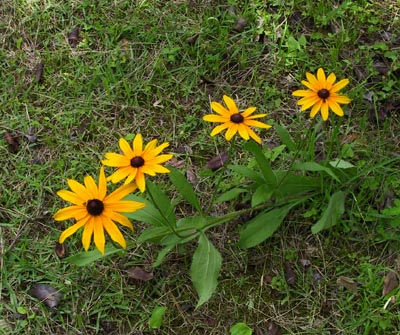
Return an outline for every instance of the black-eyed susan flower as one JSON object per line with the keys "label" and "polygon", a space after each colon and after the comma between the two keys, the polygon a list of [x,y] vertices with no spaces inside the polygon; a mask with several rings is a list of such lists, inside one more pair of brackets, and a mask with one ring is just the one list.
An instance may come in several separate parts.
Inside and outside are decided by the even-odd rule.
{"label": "black-eyed susan flower", "polygon": [[345,115],[340,105],[341,104],[348,104],[352,101],[347,97],[337,93],[349,83],[349,79],[343,79],[335,84],[336,76],[333,72],[327,78],[323,69],[319,67],[316,78],[312,73],[306,73],[307,80],[300,81],[310,90],[297,90],[292,93],[293,96],[304,97],[298,101],[298,105],[302,106],[300,110],[304,111],[311,107],[310,117],[313,118],[321,110],[321,116],[325,122],[328,118],[330,109],[339,116]]}
{"label": "black-eyed susan flower", "polygon": [[135,189],[135,185],[131,184],[122,186],[111,193],[107,196],[107,187],[105,173],[101,167],[97,186],[91,175],[84,178],[84,185],[72,179],[68,179],[68,185],[72,191],[66,190],[61,190],[56,193],[63,199],[74,205],[58,210],[53,217],[56,221],[61,221],[73,218],[78,221],[76,223],[62,232],[59,238],[59,243],[63,243],[66,239],[83,227],[82,240],[83,247],[87,251],[90,245],[93,235],[95,245],[100,252],[104,255],[105,241],[105,236],[104,231],[106,231],[113,241],[119,244],[121,247],[126,248],[126,242],[122,234],[114,221],[133,230],[133,226],[127,217],[121,214],[135,211],[145,207],[144,203],[135,201],[121,200]]}
{"label": "black-eyed susan flower", "polygon": [[209,122],[217,122],[222,124],[215,127],[209,135],[214,136],[226,129],[225,137],[229,142],[237,132],[243,139],[248,140],[251,138],[258,143],[261,144],[261,139],[250,127],[262,128],[267,129],[272,126],[253,119],[265,117],[267,114],[252,115],[255,111],[257,107],[248,107],[244,112],[239,112],[238,108],[233,99],[225,95],[224,94],[223,99],[227,107],[227,109],[218,102],[211,102],[211,107],[218,115],[213,114],[205,115],[202,119]]}
{"label": "black-eyed susan flower", "polygon": [[159,154],[170,144],[167,142],[157,146],[157,139],[150,141],[143,150],[143,142],[141,134],[137,134],[134,138],[132,148],[124,138],[119,139],[119,146],[123,154],[113,153],[106,153],[105,156],[106,160],[101,161],[104,165],[118,168],[108,179],[115,183],[125,179],[125,184],[128,184],[132,182],[138,187],[141,192],[145,192],[145,174],[152,176],[154,176],[158,173],[167,173],[171,171],[161,165],[173,157],[173,154]]}

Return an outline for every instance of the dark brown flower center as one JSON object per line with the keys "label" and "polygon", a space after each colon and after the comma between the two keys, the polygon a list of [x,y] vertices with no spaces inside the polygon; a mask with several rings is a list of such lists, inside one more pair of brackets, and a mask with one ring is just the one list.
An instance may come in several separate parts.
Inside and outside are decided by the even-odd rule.
{"label": "dark brown flower center", "polygon": [[91,199],[93,200],[89,200],[86,205],[86,208],[89,214],[90,214],[93,216],[97,216],[101,214],[103,212],[104,208],[104,204],[101,200],[97,199]]}
{"label": "dark brown flower center", "polygon": [[144,165],[145,162],[143,158],[139,156],[135,157],[130,160],[130,165],[135,168],[138,168]]}
{"label": "dark brown flower center", "polygon": [[242,123],[244,121],[244,117],[239,113],[237,113],[230,116],[230,121],[232,121],[234,123]]}
{"label": "dark brown flower center", "polygon": [[325,89],[320,89],[322,90],[319,90],[317,94],[318,94],[318,95],[321,99],[326,100],[330,95],[330,94],[329,90]]}

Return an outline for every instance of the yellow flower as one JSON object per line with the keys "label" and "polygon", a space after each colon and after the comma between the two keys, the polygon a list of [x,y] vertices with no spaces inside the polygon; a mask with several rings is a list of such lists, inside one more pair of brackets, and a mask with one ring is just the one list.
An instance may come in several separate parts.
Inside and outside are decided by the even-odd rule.
{"label": "yellow flower", "polygon": [[309,90],[296,90],[291,94],[294,96],[304,97],[298,101],[298,105],[302,106],[300,110],[304,111],[311,107],[310,117],[314,118],[316,114],[320,111],[324,122],[328,119],[330,109],[339,116],[343,116],[345,114],[339,104],[348,104],[352,101],[347,97],[337,93],[349,83],[349,79],[344,79],[335,84],[336,76],[333,72],[326,78],[323,68],[319,68],[317,72],[317,77],[310,73],[306,73],[307,81],[303,80],[302,84],[309,88]]}
{"label": "yellow flower", "polygon": [[211,102],[211,107],[218,115],[213,114],[205,115],[202,119],[209,122],[218,122],[222,124],[215,127],[209,135],[214,136],[224,130],[227,129],[225,136],[226,140],[230,141],[234,135],[238,132],[241,137],[248,141],[250,137],[258,143],[261,144],[261,139],[250,127],[264,128],[267,129],[272,126],[255,120],[254,119],[265,117],[268,114],[260,114],[251,116],[255,111],[257,107],[249,107],[244,112],[240,113],[233,99],[225,95],[224,94],[223,99],[228,109],[227,109],[217,102]]}
{"label": "yellow flower", "polygon": [[145,207],[144,203],[133,201],[121,200],[135,189],[135,185],[131,184],[120,187],[106,196],[107,190],[106,180],[103,167],[101,168],[99,178],[98,187],[91,176],[85,176],[83,185],[73,179],[68,179],[68,184],[72,192],[67,190],[61,190],[56,193],[63,199],[74,205],[58,210],[53,217],[56,221],[61,221],[73,218],[78,221],[75,224],[63,231],[59,238],[59,243],[63,243],[66,239],[82,227],[84,227],[82,238],[83,247],[87,251],[91,243],[92,235],[94,236],[94,243],[99,251],[104,255],[105,239],[104,229],[113,241],[117,242],[121,247],[126,248],[126,242],[122,234],[114,221],[133,230],[133,226],[127,217],[121,214],[135,211]]}
{"label": "yellow flower", "polygon": [[104,165],[118,168],[108,179],[115,183],[117,183],[126,177],[125,184],[130,184],[133,180],[142,193],[145,191],[145,174],[152,176],[154,176],[158,173],[167,173],[171,172],[160,164],[165,162],[172,158],[173,154],[158,155],[170,144],[167,142],[157,146],[157,139],[153,140],[146,145],[143,150],[143,142],[141,134],[137,134],[134,139],[132,148],[124,138],[119,139],[119,145],[123,154],[111,153],[105,153],[106,160],[101,161]]}

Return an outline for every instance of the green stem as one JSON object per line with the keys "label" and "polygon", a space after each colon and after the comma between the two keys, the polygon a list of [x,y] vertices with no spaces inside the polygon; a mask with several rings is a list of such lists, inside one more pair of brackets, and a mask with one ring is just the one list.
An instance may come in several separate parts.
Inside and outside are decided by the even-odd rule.
{"label": "green stem", "polygon": [[226,168],[231,157],[235,145],[235,141],[233,137],[232,142],[230,142],[230,147],[227,154],[227,158],[223,165],[220,169],[217,178],[209,203],[205,211],[204,212],[207,216],[210,211],[211,209],[216,196],[217,192],[219,192],[219,186],[222,180],[222,178],[226,170]]}
{"label": "green stem", "polygon": [[184,236],[180,235],[177,231],[174,226],[170,221],[165,215],[155,200],[150,190],[150,188],[147,188],[147,191],[151,199],[152,204],[154,205],[167,224],[171,230],[176,236],[180,238],[184,238]]}

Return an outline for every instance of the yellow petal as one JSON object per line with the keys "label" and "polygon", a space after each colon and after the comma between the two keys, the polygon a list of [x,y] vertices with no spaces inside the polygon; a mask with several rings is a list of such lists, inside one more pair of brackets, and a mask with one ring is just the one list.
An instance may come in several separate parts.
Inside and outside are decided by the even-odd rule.
{"label": "yellow petal", "polygon": [[333,73],[331,73],[328,77],[326,81],[326,88],[329,92],[330,91],[333,85],[336,80],[336,75]]}
{"label": "yellow petal", "polygon": [[228,129],[225,135],[226,140],[229,141],[231,140],[233,136],[237,133],[238,129],[238,125],[234,123],[232,123],[232,124]]}
{"label": "yellow petal", "polygon": [[291,93],[293,94],[291,95],[295,96],[304,97],[302,96],[307,97],[308,97],[316,95],[316,92],[308,90],[297,90]]}
{"label": "yellow petal", "polygon": [[126,248],[126,242],[122,234],[118,228],[113,221],[107,218],[106,218],[103,223],[104,227],[108,234],[114,242],[119,243],[122,248]]}
{"label": "yellow petal", "polygon": [[159,140],[155,139],[146,144],[145,148],[142,153],[147,152],[154,150],[156,148],[158,141]]}
{"label": "yellow petal", "polygon": [[137,134],[134,139],[133,142],[133,157],[137,157],[142,155],[142,151],[143,145],[142,135],[141,134]]}
{"label": "yellow petal", "polygon": [[129,184],[120,187],[105,197],[103,202],[108,205],[109,204],[118,201],[134,191],[136,189],[136,185],[134,184]]}
{"label": "yellow petal", "polygon": [[135,181],[139,189],[142,193],[145,191],[145,178],[144,174],[140,171],[138,171],[137,175],[136,173]]}
{"label": "yellow petal", "polygon": [[86,188],[86,192],[90,195],[91,199],[97,199],[98,197],[98,189],[96,184],[94,180],[91,176],[86,176],[84,179],[84,183]]}
{"label": "yellow petal", "polygon": [[328,119],[329,115],[329,107],[327,102],[323,102],[321,108],[321,115],[324,121],[326,121]]}
{"label": "yellow petal", "polygon": [[226,95],[225,96],[224,94],[223,99],[225,103],[228,108],[229,112],[232,114],[237,114],[239,112],[235,102],[233,99]]}
{"label": "yellow petal", "polygon": [[248,108],[243,112],[240,114],[245,118],[246,118],[252,114],[256,111],[256,107],[250,107]]}
{"label": "yellow petal", "polygon": [[133,231],[133,227],[132,224],[128,218],[124,215],[122,215],[116,212],[109,211],[104,211],[104,216],[105,216],[117,222]]}
{"label": "yellow petal", "polygon": [[121,150],[126,158],[130,159],[135,156],[134,155],[133,151],[130,146],[128,142],[123,138],[120,138],[119,141],[119,146]]}
{"label": "yellow petal", "polygon": [[342,95],[332,95],[332,100],[336,101],[336,103],[341,104],[349,104],[351,101],[352,100],[347,97]]}
{"label": "yellow petal", "polygon": [[68,179],[67,181],[69,186],[72,191],[81,197],[86,201],[90,199],[91,195],[90,194],[83,185],[76,181],[71,179]]}
{"label": "yellow petal", "polygon": [[231,113],[224,107],[219,103],[217,102],[211,102],[211,107],[216,113],[229,118],[229,117]]}
{"label": "yellow petal", "polygon": [[324,70],[321,68],[320,67],[317,71],[317,78],[321,86],[326,88],[326,78]]}
{"label": "yellow petal", "polygon": [[137,170],[137,168],[134,168],[130,166],[128,167],[124,167],[120,168],[113,173],[109,178],[112,182],[112,183],[116,184],[117,183],[131,174],[135,175]]}
{"label": "yellow petal", "polygon": [[243,123],[248,126],[252,126],[258,128],[268,129],[272,127],[273,126],[254,120],[247,120]]}
{"label": "yellow petal", "polygon": [[222,115],[208,114],[210,115],[205,115],[203,118],[204,121],[211,122],[219,122],[224,123],[222,122],[227,122],[231,119],[229,117],[221,116]]}
{"label": "yellow petal", "polygon": [[314,118],[316,114],[317,114],[320,109],[323,102],[323,101],[321,98],[320,101],[317,102],[312,108],[310,113],[310,117],[313,118]]}
{"label": "yellow petal", "polygon": [[331,90],[331,92],[335,93],[336,92],[337,92],[343,88],[347,85],[348,85],[349,81],[348,79],[344,79],[340,81],[334,85],[333,86]]}
{"label": "yellow petal", "polygon": [[121,200],[117,202],[107,203],[106,205],[106,209],[115,212],[119,212],[128,213],[136,211],[145,207],[147,205],[144,203],[135,201],[127,200]]}
{"label": "yellow petal", "polygon": [[64,200],[72,203],[76,205],[82,205],[84,202],[85,204],[86,199],[83,198],[77,194],[73,192],[66,190],[61,190],[57,192],[57,195],[63,199]]}
{"label": "yellow petal", "polygon": [[105,240],[103,224],[103,220],[108,220],[102,215],[98,216],[96,221],[95,222],[93,231],[94,241],[95,245],[102,255],[104,255],[105,244]]}
{"label": "yellow petal", "polygon": [[222,131],[229,127],[230,127],[231,122],[230,124],[230,122],[226,122],[228,123],[225,123],[214,128],[211,133],[210,136],[212,136],[212,137],[218,134]]}
{"label": "yellow petal", "polygon": [[88,250],[90,245],[94,227],[95,223],[95,220],[99,220],[99,218],[97,217],[89,216],[89,218],[84,228],[82,236],[82,243],[85,250],[86,251]]}
{"label": "yellow petal", "polygon": [[242,123],[240,124],[238,124],[238,130],[239,134],[243,139],[248,140],[249,140],[249,137],[250,139],[247,129],[248,131],[248,127],[247,127]]}
{"label": "yellow petal", "polygon": [[102,160],[102,164],[112,167],[118,167],[129,166],[130,164],[130,159],[129,159],[125,156],[115,153],[107,153],[105,154],[106,160]]}
{"label": "yellow petal", "polygon": [[107,191],[107,186],[106,179],[103,166],[100,169],[98,187],[98,198],[99,200],[103,200],[105,198]]}
{"label": "yellow petal", "polygon": [[63,221],[69,219],[74,218],[77,220],[79,220],[88,215],[88,213],[85,206],[71,206],[64,208],[57,211],[53,216],[54,220],[59,221]]}
{"label": "yellow petal", "polygon": [[59,243],[64,243],[65,240],[72,235],[83,226],[85,225],[89,218],[89,216],[87,216],[62,232],[59,238]]}
{"label": "yellow petal", "polygon": [[330,107],[335,114],[339,116],[343,116],[344,114],[343,110],[340,106],[339,104],[338,104],[334,101],[330,101],[328,100],[329,107]]}
{"label": "yellow petal", "polygon": [[315,104],[321,100],[318,96],[313,97],[303,98],[298,102],[298,104],[302,104],[302,106],[301,110],[303,111],[307,109]]}
{"label": "yellow petal", "polygon": [[260,144],[262,144],[261,138],[251,129],[249,127],[248,132],[251,138],[255,141]]}

